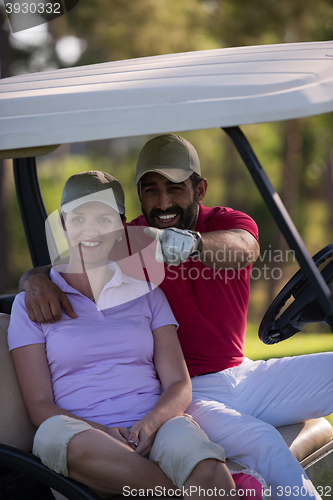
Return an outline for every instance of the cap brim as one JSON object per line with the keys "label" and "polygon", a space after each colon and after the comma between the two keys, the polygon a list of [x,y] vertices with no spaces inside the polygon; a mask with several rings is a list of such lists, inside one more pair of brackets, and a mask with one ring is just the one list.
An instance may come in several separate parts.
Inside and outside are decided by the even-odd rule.
{"label": "cap brim", "polygon": [[153,167],[137,174],[135,176],[134,180],[134,184],[137,185],[139,181],[146,173],[153,172],[160,174],[165,177],[169,180],[175,183],[179,183],[184,181],[192,175],[195,172],[191,170],[185,171],[184,169],[170,168],[166,167],[162,169],[160,166],[155,168]]}
{"label": "cap brim", "polygon": [[122,205],[118,205],[112,191],[110,194],[111,188],[106,190],[97,192],[98,193],[92,193],[88,195],[64,204],[61,206],[61,210],[66,213],[67,213],[86,203],[93,202],[100,202],[105,204],[109,206],[117,212],[121,214],[125,214],[125,207]]}

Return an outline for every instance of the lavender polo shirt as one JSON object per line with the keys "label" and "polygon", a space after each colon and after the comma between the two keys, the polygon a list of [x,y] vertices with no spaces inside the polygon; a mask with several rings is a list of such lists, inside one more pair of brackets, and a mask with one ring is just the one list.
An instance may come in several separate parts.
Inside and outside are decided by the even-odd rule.
{"label": "lavender polo shirt", "polygon": [[[60,407],[80,417],[109,426],[121,426],[128,427],[140,419],[152,409],[161,393],[161,386],[153,363],[154,345],[152,331],[159,327],[170,324],[178,325],[163,292],[158,288],[140,295],[139,291],[147,290],[147,283],[123,275],[119,267],[112,263],[115,274],[102,291],[97,305],[68,284],[56,270],[52,269],[50,277],[67,295],[77,315],[77,319],[71,319],[63,312],[61,320],[51,324],[36,324],[29,320],[24,301],[24,293],[20,293],[14,301],[8,333],[8,342],[10,350],[23,346],[39,343],[44,343],[52,381],[55,403]],[[110,307],[110,301],[118,305]]]}

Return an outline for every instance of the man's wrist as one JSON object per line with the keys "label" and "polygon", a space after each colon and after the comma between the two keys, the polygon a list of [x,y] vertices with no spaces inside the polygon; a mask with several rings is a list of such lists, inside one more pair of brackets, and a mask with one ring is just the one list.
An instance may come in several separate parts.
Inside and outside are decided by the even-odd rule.
{"label": "man's wrist", "polygon": [[195,257],[199,256],[202,250],[203,246],[202,238],[200,232],[192,231],[193,238],[194,237],[197,241],[197,247],[195,251],[190,254],[191,257]]}
{"label": "man's wrist", "polygon": [[36,276],[40,276],[44,277],[49,280],[49,276],[51,268],[51,266],[40,266],[42,267],[34,268],[32,269],[23,274],[19,281],[19,285],[18,288],[19,292],[23,291],[27,291],[26,288],[27,284],[29,288],[29,283],[30,279]]}

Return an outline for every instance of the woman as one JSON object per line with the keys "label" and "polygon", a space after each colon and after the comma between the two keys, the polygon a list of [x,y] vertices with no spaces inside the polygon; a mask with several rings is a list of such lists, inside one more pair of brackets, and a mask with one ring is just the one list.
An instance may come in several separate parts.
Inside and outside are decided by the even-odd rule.
{"label": "woman", "polygon": [[177,323],[162,291],[158,288],[148,289],[147,283],[125,276],[115,263],[108,263],[108,256],[116,240],[122,238],[122,225],[125,219],[124,196],[119,182],[108,174],[100,172],[85,172],[69,177],[62,194],[60,219],[70,250],[69,264],[66,269],[52,269],[50,278],[69,295],[78,315],[74,320],[63,314],[61,320],[51,324],[35,324],[29,320],[24,304],[24,294],[19,294],[14,302],[8,340],[24,401],[32,423],[38,427],[32,451],[50,468],[85,484],[104,497],[133,490],[153,490],[157,487],[169,489],[184,487],[194,498],[199,497],[198,487],[223,491],[223,496],[241,498],[235,490],[235,484],[224,463],[224,450],[210,441],[194,421],[183,413],[191,400],[191,384],[176,334]]}

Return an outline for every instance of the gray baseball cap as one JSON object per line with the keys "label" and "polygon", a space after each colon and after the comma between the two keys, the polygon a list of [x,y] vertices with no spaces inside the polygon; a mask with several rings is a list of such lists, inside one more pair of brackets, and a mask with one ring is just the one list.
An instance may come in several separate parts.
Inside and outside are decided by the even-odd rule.
{"label": "gray baseball cap", "polygon": [[101,171],[87,171],[73,175],[67,180],[62,192],[61,205],[61,211],[68,213],[84,203],[94,201],[105,203],[121,214],[125,214],[125,202],[123,189],[119,181],[109,174]]}
{"label": "gray baseball cap", "polygon": [[177,183],[182,182],[192,175],[194,172],[201,176],[199,158],[196,150],[186,139],[174,134],[165,134],[156,137],[147,142],[141,151],[137,162],[136,173],[133,184],[137,185],[140,179],[145,173],[152,172],[156,172],[166,177],[173,182]]}

